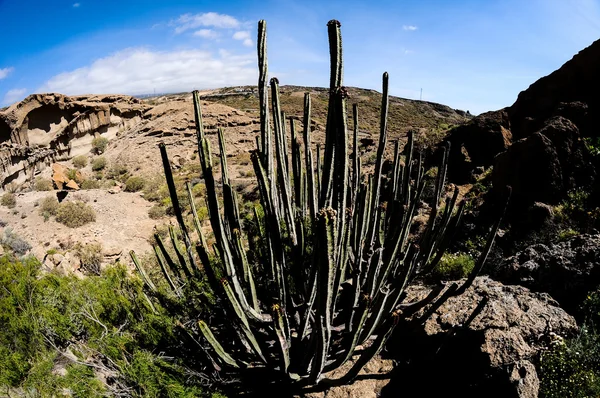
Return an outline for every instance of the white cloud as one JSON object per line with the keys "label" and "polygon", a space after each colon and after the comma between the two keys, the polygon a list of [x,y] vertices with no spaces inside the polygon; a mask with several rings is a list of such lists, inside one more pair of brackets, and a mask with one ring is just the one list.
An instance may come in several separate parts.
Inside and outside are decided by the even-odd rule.
{"label": "white cloud", "polygon": [[18,89],[12,89],[5,93],[2,102],[5,105],[9,105],[21,100],[26,96],[27,90],[26,88],[22,88]]}
{"label": "white cloud", "polygon": [[79,3],[75,3],[72,5],[75,9],[76,8],[80,7],[81,4]]}
{"label": "white cloud", "polygon": [[415,31],[419,28],[417,26],[411,25],[403,25],[403,30],[408,31]]}
{"label": "white cloud", "polygon": [[235,32],[232,38],[236,40],[241,40],[245,46],[251,46],[253,45],[253,41],[250,37],[250,32],[248,31],[239,31]]}
{"label": "white cloud", "polygon": [[0,69],[0,80],[2,80],[6,78],[14,69],[13,67],[8,67],[6,68]]}
{"label": "white cloud", "polygon": [[171,21],[171,25],[175,27],[175,33],[178,34],[185,32],[185,31],[202,27],[226,28],[233,29],[238,28],[241,24],[237,19],[231,16],[223,14],[219,14],[214,12],[207,12],[209,13],[195,14],[187,14],[181,15],[176,21]]}
{"label": "white cloud", "polygon": [[38,91],[45,92],[58,92],[70,95],[94,93],[144,94],[154,92],[170,92],[189,91],[193,89],[212,88],[227,86],[253,84],[256,78],[255,54],[246,54],[238,55],[222,50],[215,54],[206,51],[194,50],[187,50],[164,52],[153,51],[145,48],[129,48],[94,61],[91,65],[57,75],[48,80]]}
{"label": "white cloud", "polygon": [[214,39],[218,37],[218,33],[213,30],[209,29],[202,29],[197,31],[196,31],[192,34],[195,36],[204,38],[209,39]]}

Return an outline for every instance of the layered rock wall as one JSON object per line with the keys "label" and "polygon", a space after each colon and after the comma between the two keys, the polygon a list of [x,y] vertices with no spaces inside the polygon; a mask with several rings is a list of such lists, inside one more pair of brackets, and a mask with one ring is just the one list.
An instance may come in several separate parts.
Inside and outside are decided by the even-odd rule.
{"label": "layered rock wall", "polygon": [[9,184],[22,184],[29,180],[40,170],[57,160],[64,160],[87,153],[92,149],[92,140],[97,135],[112,139],[121,132],[132,128],[141,122],[143,113],[148,108],[135,98],[121,95],[89,96],[70,97],[59,94],[34,94],[0,113],[0,165],[1,187],[5,188]]}

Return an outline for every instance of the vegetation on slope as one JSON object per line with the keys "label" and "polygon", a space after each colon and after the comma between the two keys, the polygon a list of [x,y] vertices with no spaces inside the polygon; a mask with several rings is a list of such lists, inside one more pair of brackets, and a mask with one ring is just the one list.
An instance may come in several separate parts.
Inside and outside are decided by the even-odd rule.
{"label": "vegetation on slope", "polygon": [[164,308],[150,303],[142,291],[140,279],[129,276],[126,267],[118,265],[107,268],[98,276],[90,276],[84,279],[52,273],[43,273],[40,264],[35,258],[26,258],[21,261],[5,256],[0,259],[0,373],[0,393],[10,395],[95,397],[106,396],[173,397],[193,397],[210,395],[201,387],[205,382],[185,370],[184,362],[185,352],[178,331],[168,312]]}

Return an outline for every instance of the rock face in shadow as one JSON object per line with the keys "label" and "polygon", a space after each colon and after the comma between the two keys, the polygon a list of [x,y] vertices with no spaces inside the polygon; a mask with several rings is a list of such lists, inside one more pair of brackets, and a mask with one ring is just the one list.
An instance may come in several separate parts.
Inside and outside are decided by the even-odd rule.
{"label": "rock face in shadow", "polygon": [[517,284],[526,286],[532,290],[550,293],[568,312],[575,313],[590,291],[596,288],[600,283],[600,235],[587,234],[574,237],[568,240],[552,245],[535,244],[516,254],[504,260],[492,276],[496,279],[508,284]]}
{"label": "rock face in shadow", "polygon": [[[421,324],[399,325],[388,347],[388,353],[400,363],[391,377],[392,382],[382,390],[382,397],[391,397],[402,391],[402,396],[415,397],[453,396],[468,397],[512,397],[533,398],[538,396],[539,380],[534,366],[541,352],[556,340],[574,333],[577,327],[574,318],[569,315],[546,293],[534,293],[521,286],[506,286],[487,277],[478,277],[472,286],[462,295],[450,299]],[[430,290],[423,287],[409,288],[407,301],[411,302],[425,296]],[[487,300],[483,306],[478,307],[482,300]]]}
{"label": "rock face in shadow", "polygon": [[506,110],[485,113],[476,117],[467,123],[452,129],[446,139],[451,144],[449,156],[449,164],[448,175],[451,181],[458,183],[465,183],[470,181],[473,170],[478,167],[488,167],[493,165],[493,160],[496,155],[506,150],[512,144],[512,136],[510,130],[510,123]]}
{"label": "rock face in shadow", "polygon": [[147,107],[135,98],[121,95],[106,95],[70,97],[59,94],[34,94],[24,100],[11,106],[0,113],[0,172],[3,178],[2,187],[12,182],[19,184],[30,178],[35,171],[46,167],[54,161],[68,159],[74,156],[87,153],[91,149],[93,138],[98,135],[111,139],[116,137],[119,132],[137,125],[142,119],[142,114]]}
{"label": "rock face in shadow", "polygon": [[[587,155],[582,138],[600,136],[600,76],[596,73],[600,66],[600,39],[580,52],[556,71],[538,80],[520,94],[512,106],[498,111],[482,114],[466,125],[451,130],[445,139],[451,142],[453,148],[450,156],[449,177],[452,182],[463,183],[468,182],[474,169],[479,166],[494,166],[494,187],[502,189],[506,184],[513,184],[513,192],[520,201],[518,208],[525,209],[536,201],[555,203],[564,198],[568,190],[576,186],[591,186],[595,181],[597,163]],[[535,180],[538,176],[544,182]],[[539,189],[542,185],[547,188]]]}
{"label": "rock face in shadow", "polygon": [[600,77],[597,72],[600,65],[600,39],[577,54],[560,68],[549,75],[540,79],[534,83],[526,90],[520,93],[516,101],[509,110],[513,135],[518,139],[526,137],[538,130],[544,125],[546,120],[556,115],[566,117],[575,123],[580,130],[583,136],[598,136],[600,132],[596,127],[600,124],[600,98],[598,94],[600,87]]}

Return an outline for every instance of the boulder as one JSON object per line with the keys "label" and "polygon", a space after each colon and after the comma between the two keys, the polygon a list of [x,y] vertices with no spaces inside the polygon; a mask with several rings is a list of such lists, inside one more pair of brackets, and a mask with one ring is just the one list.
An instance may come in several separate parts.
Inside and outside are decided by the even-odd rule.
{"label": "boulder", "polygon": [[537,201],[547,203],[556,203],[561,199],[562,185],[562,173],[561,164],[557,155],[556,149],[549,138],[538,132],[527,138],[517,141],[506,151],[496,157],[492,177],[493,187],[497,189],[507,186],[511,186],[513,190],[511,203],[520,203],[520,207],[525,207]]}
{"label": "boulder", "polygon": [[[575,319],[569,315],[546,293],[534,293],[521,286],[506,286],[487,277],[478,277],[464,294],[451,298],[423,322],[410,322],[399,325],[387,349],[399,364],[392,376],[392,382],[382,390],[382,396],[392,396],[393,391],[418,391],[418,396],[503,397],[533,398],[538,396],[539,380],[534,366],[541,352],[549,347],[551,342],[559,336],[571,336],[577,329]],[[423,286],[409,288],[407,301],[412,302],[426,296],[431,290]]]}
{"label": "boulder", "polygon": [[[77,183],[73,180],[67,177],[69,169],[63,165],[56,163],[51,165],[53,173],[52,176],[52,180],[59,191],[60,190],[67,188],[74,190],[78,190],[80,189]],[[77,171],[76,174],[77,178],[81,179],[81,172]]]}
{"label": "boulder", "polygon": [[568,191],[576,187],[587,186],[594,182],[595,171],[592,165],[589,153],[585,150],[581,141],[578,128],[571,121],[559,116],[548,120],[541,130],[525,138],[514,142],[509,149],[496,157],[492,178],[494,188],[503,188],[508,185],[513,188],[512,202],[514,207],[527,208],[536,201],[551,204],[558,204],[566,195]]}
{"label": "boulder", "polygon": [[512,137],[507,111],[503,109],[498,111],[485,113],[476,117],[466,124],[456,127],[449,132],[444,141],[450,142],[451,146],[449,157],[448,177],[452,182],[465,183],[470,181],[472,172],[478,167],[488,167],[492,165],[494,157],[508,148],[512,141]]}
{"label": "boulder", "polygon": [[493,271],[492,277],[506,284],[516,284],[524,286],[536,291],[549,293],[568,311],[575,313],[590,291],[597,288],[600,283],[600,234],[587,234],[577,236],[553,245],[535,244],[504,260],[497,269]]}

